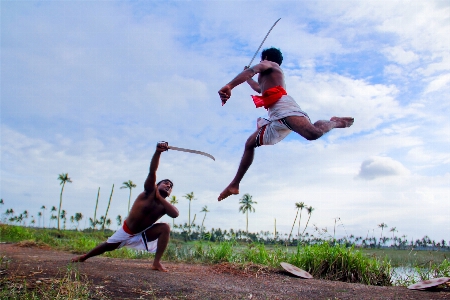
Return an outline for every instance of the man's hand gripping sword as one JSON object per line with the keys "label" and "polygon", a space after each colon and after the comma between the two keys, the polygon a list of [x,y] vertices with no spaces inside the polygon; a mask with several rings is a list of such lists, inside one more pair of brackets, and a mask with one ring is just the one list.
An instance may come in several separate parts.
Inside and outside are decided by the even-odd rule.
{"label": "man's hand gripping sword", "polygon": [[[258,48],[248,65],[245,69],[250,68],[251,65],[254,59],[258,53],[268,36],[274,27],[278,22],[281,18],[279,18],[272,26],[269,30],[261,43]],[[231,89],[229,89],[225,91],[219,91],[219,95],[222,101],[222,106],[226,103],[229,98],[231,94]]]}

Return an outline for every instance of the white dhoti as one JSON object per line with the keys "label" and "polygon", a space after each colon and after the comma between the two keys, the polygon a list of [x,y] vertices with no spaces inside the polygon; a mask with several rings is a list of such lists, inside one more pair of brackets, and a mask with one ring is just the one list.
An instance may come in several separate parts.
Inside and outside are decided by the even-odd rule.
{"label": "white dhoti", "polygon": [[258,118],[257,123],[257,127],[259,130],[256,140],[257,147],[264,145],[273,145],[284,139],[292,130],[284,119],[289,116],[299,116],[309,118],[306,112],[305,113],[290,95],[283,95],[277,102],[268,108],[268,113],[269,119]]}
{"label": "white dhoti", "polygon": [[155,253],[157,249],[157,243],[158,239],[152,241],[148,241],[146,236],[145,231],[153,226],[153,225],[147,228],[140,233],[132,234],[123,229],[127,225],[124,221],[124,225],[113,234],[106,242],[109,243],[120,243],[119,248],[125,247],[132,248],[138,250],[142,250],[147,251],[151,253]]}

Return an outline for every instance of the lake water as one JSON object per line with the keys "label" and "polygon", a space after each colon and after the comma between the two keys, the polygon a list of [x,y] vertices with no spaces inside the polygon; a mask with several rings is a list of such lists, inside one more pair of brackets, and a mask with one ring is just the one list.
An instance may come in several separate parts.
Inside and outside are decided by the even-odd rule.
{"label": "lake water", "polygon": [[[396,267],[392,269],[392,274],[391,272],[392,280],[393,284],[396,284],[396,282],[403,282],[406,280],[411,281],[413,278],[415,282],[421,280],[419,273],[417,272],[415,268],[407,267],[401,266],[403,267]],[[426,272],[426,269],[422,271]]]}

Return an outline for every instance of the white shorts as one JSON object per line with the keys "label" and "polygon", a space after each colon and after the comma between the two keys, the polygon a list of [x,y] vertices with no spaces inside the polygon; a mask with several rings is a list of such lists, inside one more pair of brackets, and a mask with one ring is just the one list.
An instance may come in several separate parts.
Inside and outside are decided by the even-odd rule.
{"label": "white shorts", "polygon": [[157,243],[158,239],[148,242],[146,236],[145,231],[153,226],[153,225],[141,232],[136,234],[130,234],[126,232],[123,228],[123,226],[114,233],[106,242],[109,243],[120,243],[119,248],[125,247],[132,248],[138,250],[142,250],[147,251],[151,253],[155,253],[157,249]]}
{"label": "white shorts", "polygon": [[306,112],[302,111],[300,107],[290,95],[285,95],[273,105],[268,108],[269,119],[258,118],[257,123],[257,127],[259,131],[256,137],[256,146],[258,147],[264,145],[273,145],[284,139],[292,130],[285,120],[286,117],[291,116],[299,116],[309,118]]}

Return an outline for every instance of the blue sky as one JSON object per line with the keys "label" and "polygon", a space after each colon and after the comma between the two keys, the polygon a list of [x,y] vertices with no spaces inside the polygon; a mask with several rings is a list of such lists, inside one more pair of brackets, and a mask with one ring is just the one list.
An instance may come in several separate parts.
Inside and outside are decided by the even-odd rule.
{"label": "blue sky", "polygon": [[[2,209],[27,210],[36,217],[41,205],[58,206],[60,187],[57,174],[68,173],[73,182],[65,186],[63,207],[70,216],[78,212],[92,218],[98,188],[101,188],[99,213],[104,214],[113,183],[115,187],[109,216],[126,215],[129,190],[118,188],[129,179],[137,184],[133,197],[141,192],[156,143],[163,139],[171,145],[205,151],[217,157],[215,162],[204,157],[172,151],[162,154],[158,178],[171,178],[175,184],[173,193],[179,200],[180,216],[176,223],[187,223],[188,201],[182,196],[193,191],[197,200],[192,202],[192,214],[202,217],[200,210],[206,205],[209,211],[205,221],[206,228],[245,229],[245,215],[238,212],[240,196],[248,192],[258,204],[249,220],[249,231],[272,231],[275,218],[279,232],[288,232],[295,217],[295,202],[303,202],[314,208],[307,232],[317,235],[312,225],[331,231],[337,216],[342,223],[336,234],[380,235],[378,224],[384,223],[409,239],[417,239],[427,235],[434,239],[450,240],[450,127],[449,114],[450,70],[450,6],[447,1],[103,1],[1,1],[1,197],[5,203]],[[266,41],[264,47],[275,46],[283,51],[287,90],[314,121],[335,116],[353,116],[356,123],[349,129],[332,131],[317,141],[309,142],[293,133],[277,145],[258,148],[254,163],[241,184],[241,194],[217,203],[217,196],[235,175],[246,138],[254,131],[257,117],[267,115],[264,109],[255,109],[250,97],[253,91],[244,84],[234,89],[231,100],[222,108],[217,91],[241,71],[250,60],[271,25],[282,17]]]}

